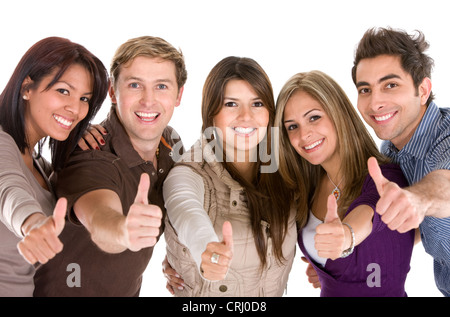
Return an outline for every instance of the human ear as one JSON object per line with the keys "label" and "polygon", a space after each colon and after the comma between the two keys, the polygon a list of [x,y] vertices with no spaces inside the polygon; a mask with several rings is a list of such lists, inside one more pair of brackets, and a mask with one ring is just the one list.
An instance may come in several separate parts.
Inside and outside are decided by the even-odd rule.
{"label": "human ear", "polygon": [[178,107],[180,105],[182,96],[184,90],[184,86],[180,88],[178,93],[177,100],[175,106],[176,107]]}
{"label": "human ear", "polygon": [[116,99],[114,88],[112,83],[109,84],[109,88],[108,90],[111,101],[112,104],[116,105],[117,103],[117,97]]}
{"label": "human ear", "polygon": [[33,80],[28,76],[27,76],[22,83],[21,88],[21,93],[24,100],[29,100],[28,92],[33,83]]}
{"label": "human ear", "polygon": [[431,79],[427,77],[425,77],[422,82],[419,86],[419,95],[421,99],[421,105],[425,105],[427,102],[432,90],[432,86]]}

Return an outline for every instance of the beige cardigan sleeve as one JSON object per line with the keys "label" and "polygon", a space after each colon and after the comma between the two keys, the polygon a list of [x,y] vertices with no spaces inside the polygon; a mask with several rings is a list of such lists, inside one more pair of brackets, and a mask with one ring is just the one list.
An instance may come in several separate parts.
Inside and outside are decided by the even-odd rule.
{"label": "beige cardigan sleeve", "polygon": [[23,237],[21,227],[25,219],[32,214],[36,212],[42,212],[41,207],[36,198],[32,187],[29,182],[28,177],[32,176],[31,171],[28,170],[14,141],[8,134],[0,130],[0,221],[18,237]]}
{"label": "beige cardigan sleeve", "polygon": [[177,233],[179,241],[188,247],[199,269],[201,262],[201,255],[206,249],[206,245],[210,242],[219,242],[218,238],[211,221],[207,213],[204,209],[204,185],[202,177],[196,173],[191,168],[184,166],[175,166],[169,173],[164,183],[163,192],[167,214],[172,225]]}

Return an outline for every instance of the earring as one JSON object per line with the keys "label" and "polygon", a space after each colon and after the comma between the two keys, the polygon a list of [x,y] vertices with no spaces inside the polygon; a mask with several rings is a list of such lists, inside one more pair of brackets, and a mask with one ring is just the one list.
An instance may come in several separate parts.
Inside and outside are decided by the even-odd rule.
{"label": "earring", "polygon": [[24,95],[21,97],[25,100],[29,100],[29,97],[25,95]]}

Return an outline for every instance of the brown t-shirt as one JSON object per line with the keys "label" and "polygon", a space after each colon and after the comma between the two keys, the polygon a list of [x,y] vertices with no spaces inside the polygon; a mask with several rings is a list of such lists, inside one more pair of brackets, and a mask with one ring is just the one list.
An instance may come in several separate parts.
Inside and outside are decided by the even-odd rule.
{"label": "brown t-shirt", "polygon": [[[73,153],[66,166],[56,177],[56,191],[58,197],[66,197],[68,201],[69,218],[60,237],[64,246],[63,251],[36,271],[34,296],[138,296],[141,287],[142,277],[152,255],[153,247],[146,248],[136,252],[127,250],[118,254],[109,254],[99,249],[91,239],[89,233],[76,217],[72,209],[76,200],[85,194],[94,190],[107,189],[116,192],[121,199],[124,214],[128,213],[129,208],[134,202],[141,174],[145,172],[150,175],[151,185],[149,192],[149,203],[157,205],[165,212],[162,190],[164,180],[174,164],[173,157],[184,151],[181,140],[173,137],[174,130],[168,126],[164,131],[159,147],[159,154],[157,170],[155,170],[152,163],[144,161],[133,148],[127,135],[115,112],[112,107],[107,119],[101,124],[109,131],[105,138],[106,144],[99,150],[82,151],[78,149]],[[159,234],[163,232],[162,226]]]}

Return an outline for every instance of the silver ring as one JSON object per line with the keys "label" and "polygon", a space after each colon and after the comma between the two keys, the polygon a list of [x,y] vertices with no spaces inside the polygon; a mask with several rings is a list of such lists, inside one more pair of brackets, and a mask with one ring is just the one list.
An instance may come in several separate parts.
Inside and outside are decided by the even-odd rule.
{"label": "silver ring", "polygon": [[220,261],[219,260],[220,255],[215,253],[212,253],[211,259],[210,259],[212,263],[216,264]]}

